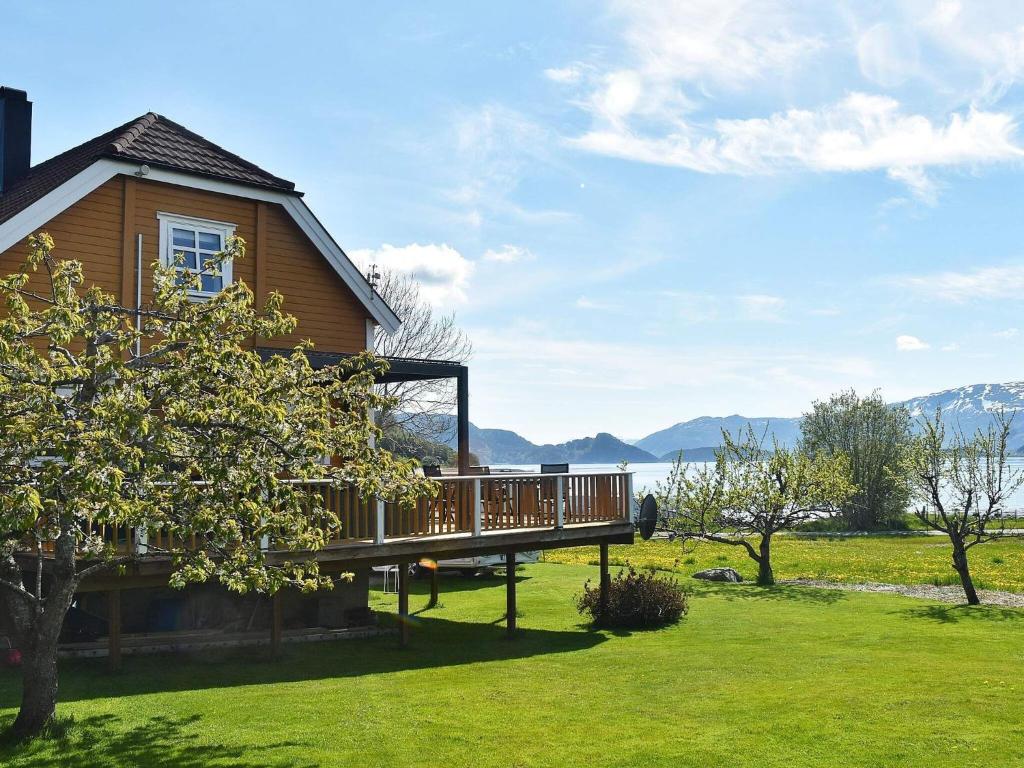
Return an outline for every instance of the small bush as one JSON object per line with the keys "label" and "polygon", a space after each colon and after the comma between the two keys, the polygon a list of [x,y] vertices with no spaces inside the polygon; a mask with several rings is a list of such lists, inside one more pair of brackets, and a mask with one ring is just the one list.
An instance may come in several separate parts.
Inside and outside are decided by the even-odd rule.
{"label": "small bush", "polygon": [[584,586],[584,593],[576,598],[577,609],[582,614],[590,616],[595,626],[629,628],[633,629],[655,627],[675,623],[688,612],[688,594],[674,578],[656,575],[653,571],[642,573],[630,566],[626,571],[620,571],[610,582],[607,613],[602,615],[599,585],[593,587],[589,580]]}

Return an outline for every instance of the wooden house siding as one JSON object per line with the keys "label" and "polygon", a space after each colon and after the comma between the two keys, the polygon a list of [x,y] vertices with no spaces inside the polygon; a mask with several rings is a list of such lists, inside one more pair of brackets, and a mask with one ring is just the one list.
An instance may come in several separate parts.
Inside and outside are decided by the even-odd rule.
{"label": "wooden house siding", "polygon": [[[116,295],[120,295],[122,280],[121,268],[123,201],[123,180],[115,177],[101,185],[81,200],[56,216],[38,230],[48,232],[55,240],[57,257],[63,259],[76,259],[82,262],[88,284],[95,284]],[[26,242],[21,242],[0,254],[0,274],[6,275],[18,270],[24,262],[29,250]],[[29,285],[42,288],[42,276],[36,274]]]}
{"label": "wooden house siding", "polygon": [[297,333],[281,340],[293,343],[309,337],[320,351],[355,352],[365,349],[367,311],[325,259],[317,254],[315,259],[310,257],[312,246],[298,226],[279,205],[266,205],[266,277],[268,290],[279,290],[285,297],[285,309],[298,318]]}
{"label": "wooden house siding", "polygon": [[[86,280],[118,296],[127,306],[134,306],[136,234],[143,235],[143,297],[152,295],[152,264],[159,259],[159,212],[231,223],[246,243],[246,257],[233,264],[234,279],[246,282],[259,298],[276,289],[285,296],[285,309],[299,318],[297,332],[291,337],[275,339],[273,343],[280,346],[311,338],[320,352],[358,352],[365,348],[367,311],[280,205],[117,175],[41,227],[55,239],[58,258],[82,260]],[[24,262],[28,246],[23,242],[0,254],[0,274],[12,273]]]}

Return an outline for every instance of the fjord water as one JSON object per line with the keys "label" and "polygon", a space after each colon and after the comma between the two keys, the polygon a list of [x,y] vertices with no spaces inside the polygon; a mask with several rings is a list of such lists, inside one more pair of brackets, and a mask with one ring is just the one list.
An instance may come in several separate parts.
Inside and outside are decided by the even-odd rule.
{"label": "fjord water", "polygon": [[[656,463],[633,463],[628,466],[628,470],[634,473],[634,489],[652,491],[658,482],[665,482],[673,465],[669,462],[658,462]],[[581,464],[571,464],[571,471],[580,473],[595,472],[618,472],[618,466],[614,464]],[[539,472],[539,465],[529,465],[491,464],[493,470],[532,472]],[[1007,510],[1015,510],[1024,513],[1024,487],[1011,496],[1007,505]],[[1009,462],[1012,469],[1024,472],[1024,457],[1010,457]]]}

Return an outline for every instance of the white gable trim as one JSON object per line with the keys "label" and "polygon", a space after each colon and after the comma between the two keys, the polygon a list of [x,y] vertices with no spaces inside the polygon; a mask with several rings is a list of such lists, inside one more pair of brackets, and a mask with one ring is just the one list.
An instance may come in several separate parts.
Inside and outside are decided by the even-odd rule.
{"label": "white gable trim", "polygon": [[17,244],[35,232],[36,228],[44,224],[117,174],[119,170],[101,161],[90,166],[20,212],[0,225],[0,253]]}
{"label": "white gable trim", "polygon": [[[396,331],[402,322],[378,295],[299,196],[173,171],[151,168],[144,178],[148,180],[280,204],[296,223],[363,305],[376,322],[389,333]],[[16,215],[0,225],[0,253],[20,242],[44,224],[117,174],[136,175],[140,164],[101,158],[86,169]]]}

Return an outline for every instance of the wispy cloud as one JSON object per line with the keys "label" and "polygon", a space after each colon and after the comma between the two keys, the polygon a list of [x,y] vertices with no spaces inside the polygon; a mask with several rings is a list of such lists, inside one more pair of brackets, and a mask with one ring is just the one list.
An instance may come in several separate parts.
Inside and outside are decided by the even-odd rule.
{"label": "wispy cloud", "polygon": [[786,302],[781,297],[759,294],[737,296],[737,302],[748,319],[763,322],[777,322],[781,320],[781,315]]}
{"label": "wispy cloud", "polygon": [[602,125],[570,141],[572,145],[592,152],[649,163],[683,168],[704,173],[767,174],[796,169],[842,172],[886,170],[892,179],[907,184],[917,197],[933,202],[936,188],[923,172],[926,167],[989,163],[1024,158],[1024,151],[1016,142],[1016,124],[1011,114],[974,110],[951,114],[945,122],[936,122],[920,114],[905,112],[898,101],[886,96],[853,93],[836,103],[814,110],[792,109],[762,118],[716,120],[710,130],[676,118],[671,131],[640,133],[625,125]]}
{"label": "wispy cloud", "polygon": [[897,288],[909,290],[923,297],[961,303],[984,299],[1001,299],[1008,298],[1019,299],[1024,289],[1024,265],[1007,265],[1003,266],[984,267],[965,272],[947,271],[924,275],[904,275],[887,278],[885,282]]}
{"label": "wispy cloud", "polygon": [[897,350],[909,352],[926,350],[930,348],[930,345],[919,338],[911,335],[901,335],[896,338],[895,342]]}
{"label": "wispy cloud", "polygon": [[528,261],[532,260],[534,256],[527,248],[509,244],[505,244],[496,249],[488,249],[483,255],[483,260],[488,262],[509,263]]}
{"label": "wispy cloud", "polygon": [[1011,327],[994,333],[993,335],[997,338],[1006,340],[1016,338],[1020,333],[1019,329],[1015,327]]}
{"label": "wispy cloud", "polygon": [[610,311],[616,311],[622,308],[619,304],[612,302],[596,300],[591,299],[585,296],[579,296],[575,303],[575,307],[579,309],[589,310]]}
{"label": "wispy cloud", "polygon": [[549,79],[555,82],[565,84],[578,82],[581,78],[585,69],[585,65],[578,63],[574,63],[564,67],[550,68],[544,70],[544,75]]}
{"label": "wispy cloud", "polygon": [[454,147],[446,158],[449,172],[454,182],[447,192],[448,200],[463,209],[463,215],[473,217],[479,227],[489,217],[509,218],[529,222],[545,222],[565,219],[572,216],[565,211],[531,209],[516,201],[516,192],[522,179],[530,170],[554,162],[548,151],[554,142],[550,130],[521,112],[499,104],[491,103],[472,109],[459,111],[453,118]]}
{"label": "wispy cloud", "polygon": [[[927,12],[910,0],[899,4],[887,20],[873,22],[854,5],[837,14],[814,4],[784,3],[768,0],[666,0],[649,3],[612,2],[612,13],[621,21],[623,50],[618,58],[605,54],[584,68],[579,62],[549,71],[572,92],[572,102],[590,114],[590,128],[568,139],[569,145],[592,153],[711,174],[765,175],[796,171],[854,173],[879,171],[906,187],[916,201],[935,205],[941,186],[930,171],[1020,160],[1024,156],[1013,111],[986,108],[995,100],[977,101],[966,89],[959,104],[944,80],[930,83],[943,92],[942,107],[932,110],[906,105],[887,93],[864,92],[865,80],[841,82],[842,97],[793,109],[790,80],[816,66],[815,83],[845,69],[821,67],[820,57],[856,58],[864,79],[883,89],[894,88],[912,77],[931,77],[918,52],[924,46],[972,77],[982,66],[990,83],[1014,82],[1024,74],[1024,43],[1017,32],[1024,20],[1018,11],[997,12],[1003,28],[986,21],[987,11],[946,0]],[[744,115],[715,113],[719,99],[737,92],[756,92],[758,104],[778,98],[780,108]],[[960,25],[970,25],[969,40],[958,40]]]}

